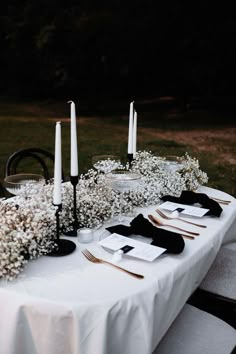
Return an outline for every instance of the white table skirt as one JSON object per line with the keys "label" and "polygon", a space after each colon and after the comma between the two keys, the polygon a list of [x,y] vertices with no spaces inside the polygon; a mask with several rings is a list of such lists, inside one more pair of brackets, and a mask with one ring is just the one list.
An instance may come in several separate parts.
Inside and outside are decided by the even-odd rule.
{"label": "white table skirt", "polygon": [[[138,354],[151,354],[191,294],[199,285],[212,263],[222,243],[236,240],[236,200],[227,194],[207,187],[202,187],[200,191],[219,198],[232,200],[229,205],[223,206],[223,212],[219,218],[213,217],[204,217],[198,221],[207,225],[207,229],[202,229],[186,224],[177,224],[194,231],[199,230],[200,234],[194,241],[185,239],[185,250],[179,255],[163,255],[151,263],[123,258],[120,265],[132,271],[140,273],[145,276],[144,280],[139,280],[106,265],[99,265],[88,262],[80,252],[85,247],[91,250],[94,254],[110,260],[112,255],[101,248],[96,242],[87,245],[78,243],[77,239],[72,239],[77,245],[76,251],[71,255],[59,258],[43,257],[29,263],[18,279],[12,282],[0,281],[0,354]],[[154,206],[140,210],[145,215],[156,210]],[[95,232],[95,240],[103,231],[105,226]]]}

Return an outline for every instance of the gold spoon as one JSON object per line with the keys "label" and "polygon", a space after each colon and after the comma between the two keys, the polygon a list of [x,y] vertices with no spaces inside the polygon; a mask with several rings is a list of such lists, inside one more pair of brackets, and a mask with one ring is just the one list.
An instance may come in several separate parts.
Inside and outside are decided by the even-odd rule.
{"label": "gold spoon", "polygon": [[198,233],[192,232],[178,227],[173,225],[167,224],[166,224],[162,222],[158,219],[152,215],[150,215],[148,215],[149,219],[150,217],[151,216],[153,222],[153,219],[155,223],[159,226],[166,226],[182,231],[186,232],[192,235],[197,236],[200,234]]}

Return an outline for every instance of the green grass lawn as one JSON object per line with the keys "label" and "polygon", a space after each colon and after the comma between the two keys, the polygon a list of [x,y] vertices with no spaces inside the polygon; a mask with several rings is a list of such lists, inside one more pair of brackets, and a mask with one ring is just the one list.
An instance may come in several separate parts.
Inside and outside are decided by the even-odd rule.
{"label": "green grass lawn", "polygon": [[[236,196],[236,170],[235,163],[230,160],[229,156],[236,156],[235,145],[231,139],[227,139],[227,131],[225,138],[205,138],[205,149],[200,149],[194,142],[179,138],[178,134],[190,134],[194,132],[221,132],[225,129],[235,128],[234,117],[203,111],[176,112],[162,111],[146,112],[144,108],[138,115],[138,150],[147,150],[159,155],[182,155],[186,152],[199,159],[201,168],[209,175],[209,186],[219,189]],[[0,180],[3,180],[5,173],[5,165],[8,157],[17,150],[29,147],[41,147],[54,153],[54,146],[55,124],[58,120],[62,121],[62,138],[63,168],[66,176],[69,176],[70,162],[70,112],[68,102],[39,102],[21,103],[1,102],[0,107]],[[82,174],[92,167],[91,160],[92,156],[98,154],[117,154],[126,162],[127,147],[129,102],[127,102],[127,109],[119,109],[118,105],[109,108],[109,112],[89,113],[84,111],[80,112],[77,106],[77,119],[79,169]],[[36,172],[29,164],[25,169],[31,168],[31,172]],[[220,158],[219,152],[224,156],[228,158]]]}

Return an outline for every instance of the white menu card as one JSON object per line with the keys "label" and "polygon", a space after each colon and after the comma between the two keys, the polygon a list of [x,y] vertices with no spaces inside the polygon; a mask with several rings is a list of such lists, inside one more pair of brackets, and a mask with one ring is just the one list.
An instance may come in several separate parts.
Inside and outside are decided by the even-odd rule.
{"label": "white menu card", "polygon": [[121,249],[126,250],[123,252],[129,256],[151,262],[161,255],[166,249],[164,248],[159,247],[155,246],[123,236],[120,235],[116,233],[114,233],[109,236],[101,241],[99,241],[99,244],[105,248],[109,249],[113,251],[117,251]]}
{"label": "white menu card", "polygon": [[196,217],[202,217],[210,210],[205,208],[188,205],[177,203],[167,201],[160,205],[159,206],[160,209],[163,209],[171,212],[176,211],[178,211],[183,214]]}

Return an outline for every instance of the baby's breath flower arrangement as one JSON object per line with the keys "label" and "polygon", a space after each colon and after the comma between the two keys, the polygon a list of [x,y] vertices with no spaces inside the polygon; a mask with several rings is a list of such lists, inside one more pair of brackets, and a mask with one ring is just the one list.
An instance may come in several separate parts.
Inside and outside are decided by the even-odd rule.
{"label": "baby's breath flower arrangement", "polygon": [[[184,190],[195,190],[202,184],[208,183],[207,174],[200,170],[198,161],[186,154],[181,158],[181,168],[174,172],[165,168],[165,158],[156,156],[146,151],[138,151],[130,169],[141,175],[140,183],[136,189],[124,192],[122,199],[119,192],[112,189],[109,185],[105,174],[91,169],[85,174],[81,175],[77,187],[77,215],[81,227],[87,227],[96,228],[112,216],[120,211],[120,205],[122,201],[124,213],[128,213],[134,206],[145,206],[157,203],[160,197],[167,194],[178,196]],[[55,247],[56,227],[56,220],[55,216],[56,208],[53,204],[53,180],[49,184],[39,187],[39,191],[26,200],[23,195],[8,200],[0,199],[0,278],[11,280],[18,276],[23,270],[28,261],[48,253]],[[67,232],[70,228],[73,220],[73,188],[71,183],[63,183],[62,188],[62,210],[60,214],[61,229]]]}
{"label": "baby's breath flower arrangement", "polygon": [[139,151],[136,155],[131,168],[134,171],[142,175],[142,183],[139,191],[144,199],[141,205],[149,205],[157,203],[160,197],[164,195],[170,194],[174,196],[179,196],[183,190],[196,190],[199,186],[208,182],[208,178],[206,173],[200,170],[199,163],[197,159],[190,157],[187,153],[179,159],[181,163],[180,168],[176,170],[167,169],[165,164],[166,158],[154,155],[150,152],[144,151]]}
{"label": "baby's breath flower arrangement", "polygon": [[[94,170],[90,170],[85,174],[81,175],[79,181],[77,188],[77,216],[81,227],[88,227],[95,228],[102,224],[106,220],[110,218],[117,206],[117,195],[110,189],[108,185],[104,174]],[[72,201],[63,198],[63,202],[66,208],[70,208]],[[68,192],[68,196],[72,194]]]}
{"label": "baby's breath flower arrangement", "polygon": [[55,225],[53,207],[48,205],[47,203],[38,204],[35,198],[29,203],[24,203],[19,197],[16,205],[12,200],[0,202],[0,277],[10,280],[14,278],[23,270],[24,266],[28,261],[28,259],[33,259],[50,251],[54,245],[54,243],[50,237],[54,231]]}
{"label": "baby's breath flower arrangement", "polygon": [[200,169],[199,162],[196,158],[192,158],[186,153],[181,159],[181,163],[183,164],[183,168],[181,172],[182,176],[183,177],[185,186],[187,190],[196,190],[199,186],[207,183],[208,182],[208,178],[207,174]]}
{"label": "baby's breath flower arrangement", "polygon": [[[21,272],[28,261],[50,252],[55,247],[56,227],[56,220],[55,216],[56,208],[52,203],[53,187],[53,183],[39,188],[38,193],[31,198],[25,199],[24,196],[19,196],[15,199],[7,199],[9,200],[0,199],[0,278],[4,278],[8,280],[14,279]],[[64,225],[68,228],[72,218],[66,210],[62,210],[61,217],[64,221]]]}

